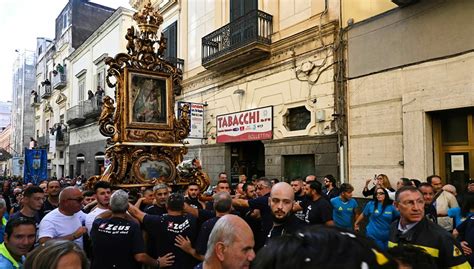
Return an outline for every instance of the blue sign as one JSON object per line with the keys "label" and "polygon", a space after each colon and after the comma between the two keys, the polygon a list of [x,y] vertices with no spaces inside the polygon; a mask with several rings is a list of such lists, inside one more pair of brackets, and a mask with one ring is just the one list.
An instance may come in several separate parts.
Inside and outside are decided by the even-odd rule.
{"label": "blue sign", "polygon": [[41,181],[47,179],[47,149],[25,149],[25,153],[24,174],[24,183],[28,183],[31,182],[36,185]]}

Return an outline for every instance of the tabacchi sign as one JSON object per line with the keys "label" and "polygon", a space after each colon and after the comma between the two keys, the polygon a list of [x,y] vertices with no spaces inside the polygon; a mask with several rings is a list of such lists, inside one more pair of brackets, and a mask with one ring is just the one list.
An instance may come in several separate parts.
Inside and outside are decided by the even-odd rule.
{"label": "tabacchi sign", "polygon": [[217,143],[238,142],[244,141],[272,139],[273,131],[273,106],[262,108],[217,116]]}

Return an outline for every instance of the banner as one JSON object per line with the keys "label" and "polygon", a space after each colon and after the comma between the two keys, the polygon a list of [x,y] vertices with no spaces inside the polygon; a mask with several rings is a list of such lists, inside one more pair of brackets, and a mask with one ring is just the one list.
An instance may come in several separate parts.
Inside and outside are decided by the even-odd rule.
{"label": "banner", "polygon": [[25,153],[24,174],[24,183],[28,183],[31,182],[36,185],[41,181],[47,179],[47,149],[25,149]]}
{"label": "banner", "polygon": [[272,106],[234,113],[222,115],[218,115],[216,118],[217,124],[217,143],[239,142],[244,141],[261,140],[272,139],[273,135],[273,108]]}
{"label": "banner", "polygon": [[[182,108],[181,107],[186,104],[189,105],[190,109],[190,132],[187,138],[197,138],[201,139],[204,138],[204,105],[201,103],[182,102],[178,102],[178,108]],[[178,119],[181,115],[181,111],[182,110],[178,109]]]}

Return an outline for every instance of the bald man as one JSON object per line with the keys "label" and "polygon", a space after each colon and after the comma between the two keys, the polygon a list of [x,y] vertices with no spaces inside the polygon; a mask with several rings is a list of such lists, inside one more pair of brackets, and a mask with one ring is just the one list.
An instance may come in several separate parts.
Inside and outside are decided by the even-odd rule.
{"label": "bald man", "polygon": [[255,253],[253,249],[254,245],[254,240],[252,231],[249,226],[244,220],[237,216],[229,214],[222,217],[217,221],[209,237],[204,263],[198,265],[196,268],[201,269],[245,269],[249,268],[251,263],[255,257]]}
{"label": "bald man", "polygon": [[273,223],[271,227],[264,227],[265,234],[267,235],[267,239],[280,236],[286,233],[292,233],[300,228],[305,227],[305,222],[293,215],[292,211],[294,204],[294,193],[293,189],[290,184],[285,182],[281,182],[274,185],[271,191],[269,201],[269,205],[271,209],[271,213],[273,218]]}
{"label": "bald man", "polygon": [[53,210],[43,218],[39,225],[38,240],[40,244],[52,239],[58,239],[74,241],[77,244],[82,248],[83,244],[82,235],[88,231],[82,224],[85,222],[86,214],[81,211],[83,196],[81,191],[75,187],[68,187],[63,189],[59,195],[59,207]]}

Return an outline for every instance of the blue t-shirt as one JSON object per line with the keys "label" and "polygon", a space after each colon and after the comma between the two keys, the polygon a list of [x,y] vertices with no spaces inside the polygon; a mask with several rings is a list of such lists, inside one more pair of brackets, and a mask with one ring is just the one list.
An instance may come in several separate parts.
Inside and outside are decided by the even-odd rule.
{"label": "blue t-shirt", "polygon": [[343,228],[348,230],[352,230],[353,228],[352,222],[355,211],[355,209],[359,206],[355,199],[351,199],[345,203],[339,196],[331,199],[331,203],[333,207],[333,219],[337,227]]}
{"label": "blue t-shirt", "polygon": [[369,201],[365,207],[363,213],[365,217],[369,217],[369,221],[366,230],[366,235],[373,238],[377,239],[381,241],[388,241],[390,232],[390,226],[393,221],[399,216],[399,212],[391,205],[387,205],[382,212],[382,204],[378,202],[377,209],[374,208],[374,201]]}

